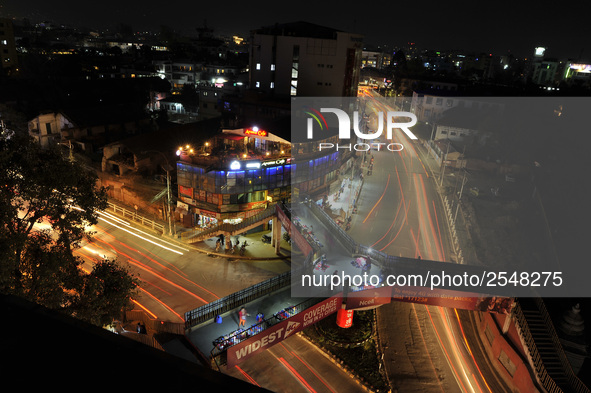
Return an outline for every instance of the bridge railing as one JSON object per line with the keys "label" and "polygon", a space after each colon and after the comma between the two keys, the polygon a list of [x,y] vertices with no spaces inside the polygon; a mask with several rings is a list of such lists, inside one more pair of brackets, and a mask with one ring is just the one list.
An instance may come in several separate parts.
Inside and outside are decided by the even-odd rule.
{"label": "bridge railing", "polygon": [[356,253],[356,248],[357,244],[323,209],[311,200],[310,201],[309,206],[311,210],[315,213],[316,217],[330,230],[333,235],[336,235],[337,238],[344,247],[353,254]]}
{"label": "bridge railing", "polygon": [[[212,358],[218,356],[224,352],[229,348],[237,344],[246,339],[254,336],[292,316],[293,316],[322,301],[324,298],[313,297],[295,305],[287,308],[284,311],[288,314],[284,315],[277,314],[266,318],[263,321],[242,330],[223,337],[218,343],[212,342],[213,348],[211,352]],[[223,357],[218,364],[223,364],[224,362]]]}
{"label": "bridge railing", "polygon": [[291,281],[291,270],[280,275],[274,277],[245,289],[244,289],[185,313],[185,329],[189,329],[202,323],[213,320],[216,316],[232,310],[260,297],[290,285]]}
{"label": "bridge railing", "polygon": [[154,220],[149,219],[139,214],[135,211],[130,210],[115,204],[111,202],[108,202],[108,209],[105,211],[112,211],[112,212],[120,215],[124,218],[140,223],[144,226],[149,227],[156,231],[163,233],[165,232],[165,226]]}

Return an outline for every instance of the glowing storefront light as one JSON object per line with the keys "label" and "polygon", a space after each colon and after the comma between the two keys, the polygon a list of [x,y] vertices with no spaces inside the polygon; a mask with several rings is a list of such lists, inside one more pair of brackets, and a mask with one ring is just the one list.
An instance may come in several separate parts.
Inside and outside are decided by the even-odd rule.
{"label": "glowing storefront light", "polygon": [[570,64],[570,69],[574,70],[580,73],[591,73],[591,64]]}

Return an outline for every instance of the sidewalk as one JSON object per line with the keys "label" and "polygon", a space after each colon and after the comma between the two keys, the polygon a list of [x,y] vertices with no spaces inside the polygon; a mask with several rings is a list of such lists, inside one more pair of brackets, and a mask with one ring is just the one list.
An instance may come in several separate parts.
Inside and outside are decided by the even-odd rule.
{"label": "sidewalk", "polygon": [[240,255],[239,249],[234,252],[225,249],[227,240],[227,236],[224,240],[224,245],[216,252],[216,243],[219,237],[210,238],[198,243],[190,245],[198,251],[217,256],[235,259],[254,259],[258,260],[265,259],[283,259],[290,258],[291,252],[291,246],[283,239],[281,239],[280,248],[282,255],[277,255],[272,244],[262,242],[262,236],[265,235],[271,236],[271,230],[238,235],[230,237],[233,245],[238,237],[240,245],[246,240],[247,244],[244,255]]}
{"label": "sidewalk", "polygon": [[363,184],[364,178],[366,175],[363,166],[359,167],[354,166],[343,176],[341,176],[341,180],[333,183],[330,187],[326,202],[330,205],[332,215],[336,217],[335,221],[345,230],[347,221],[354,212]]}
{"label": "sidewalk", "polygon": [[[244,255],[240,255],[238,250],[234,253],[225,250],[225,245],[216,251],[216,242],[218,238],[214,237],[198,243],[190,243],[182,241],[188,237],[181,235],[184,233],[192,232],[193,228],[186,228],[175,222],[175,234],[171,236],[166,229],[164,232],[158,231],[149,226],[143,225],[141,221],[142,214],[141,210],[135,215],[136,219],[108,210],[110,214],[116,215],[124,219],[145,230],[149,230],[169,241],[173,241],[177,243],[197,251],[211,255],[235,259],[256,260],[281,259],[289,258],[291,253],[291,246],[283,239],[281,239],[280,248],[282,255],[277,255],[273,246],[267,243],[263,243],[261,239],[264,233],[271,236],[271,230],[242,234],[236,236],[232,236],[232,244],[238,236],[241,243],[247,240],[247,246]],[[109,200],[111,203],[131,211],[130,207],[116,200]],[[162,219],[154,218],[149,220],[162,225],[167,228],[169,224]]]}

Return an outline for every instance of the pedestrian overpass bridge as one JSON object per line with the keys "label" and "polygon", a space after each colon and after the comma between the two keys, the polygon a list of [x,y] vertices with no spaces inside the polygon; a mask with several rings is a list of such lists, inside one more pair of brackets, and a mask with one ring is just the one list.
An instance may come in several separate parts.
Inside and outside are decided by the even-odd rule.
{"label": "pedestrian overpass bridge", "polygon": [[[271,346],[267,344],[270,336],[277,343],[331,313],[374,308],[394,300],[463,309],[499,312],[506,311],[490,308],[490,295],[476,289],[471,285],[443,285],[435,289],[423,287],[405,287],[382,285],[355,291],[344,284],[327,291],[306,297],[292,297],[292,287],[299,284],[306,273],[313,272],[326,250],[318,241],[301,231],[293,211],[283,204],[277,204],[239,224],[224,224],[201,233],[193,241],[201,241],[221,234],[232,236],[273,220],[273,243],[278,249],[282,226],[302,253],[301,263],[290,271],[185,313],[185,336],[198,348],[204,359],[213,363],[231,366]],[[552,392],[590,392],[572,371],[543,303],[533,292],[524,293],[518,298],[510,298],[508,321],[516,324],[531,367],[540,385]],[[312,202],[298,205],[307,212],[306,218],[314,220],[314,228],[324,227],[335,239],[340,251],[352,258],[360,255],[369,256],[382,275],[436,275],[445,272],[450,275],[483,277],[489,271],[483,267],[392,256],[375,251],[354,241],[318,206]],[[253,312],[264,311],[264,318],[245,329],[228,329],[225,321],[232,320],[243,305]],[[223,319],[224,323],[215,323],[218,316]],[[306,319],[312,313],[316,316],[314,320]]]}

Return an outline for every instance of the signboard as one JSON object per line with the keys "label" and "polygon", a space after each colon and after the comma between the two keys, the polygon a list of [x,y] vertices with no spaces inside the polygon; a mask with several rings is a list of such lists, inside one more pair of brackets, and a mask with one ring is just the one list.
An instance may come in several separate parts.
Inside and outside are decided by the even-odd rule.
{"label": "signboard", "polygon": [[229,166],[229,170],[235,171],[239,170],[258,169],[261,167],[261,162],[258,160],[243,161],[235,160],[230,162]]}
{"label": "signboard", "polygon": [[189,197],[189,198],[193,198],[193,188],[187,187],[185,187],[181,185],[179,185],[179,194]]}
{"label": "signboard", "polygon": [[220,215],[218,213],[205,210],[201,209],[195,209],[195,211],[196,213],[206,217],[219,219],[220,217]]}
{"label": "signboard", "polygon": [[286,158],[280,158],[280,159],[265,161],[264,160],[261,164],[262,167],[272,166],[276,166],[283,165],[288,162]]}
{"label": "signboard", "polygon": [[258,129],[257,127],[252,127],[254,128],[249,128],[244,130],[244,135],[255,136],[265,137],[268,135],[267,131]]}
{"label": "signboard", "polygon": [[249,358],[273,346],[309,326],[338,311],[342,302],[342,295],[339,294],[324,300],[317,304],[249,338],[227,349],[227,366],[232,367]]}
{"label": "signboard", "polygon": [[349,310],[367,308],[389,303],[391,302],[392,294],[392,286],[384,286],[382,287],[375,288],[354,292],[349,292],[346,301],[346,309]]}
{"label": "signboard", "polygon": [[514,298],[491,296],[473,293],[443,289],[434,289],[418,287],[409,287],[394,286],[392,293],[393,300],[452,308],[492,312],[504,314],[509,314],[514,304]]}

